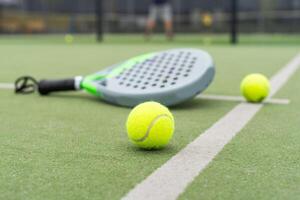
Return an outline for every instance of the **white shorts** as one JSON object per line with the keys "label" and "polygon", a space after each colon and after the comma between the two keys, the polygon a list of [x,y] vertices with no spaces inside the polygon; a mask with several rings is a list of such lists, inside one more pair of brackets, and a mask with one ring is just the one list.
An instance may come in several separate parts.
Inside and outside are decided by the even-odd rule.
{"label": "white shorts", "polygon": [[149,20],[154,21],[156,21],[158,18],[164,21],[171,21],[172,19],[172,9],[171,5],[167,3],[168,4],[156,5],[151,5],[150,8],[149,16]]}

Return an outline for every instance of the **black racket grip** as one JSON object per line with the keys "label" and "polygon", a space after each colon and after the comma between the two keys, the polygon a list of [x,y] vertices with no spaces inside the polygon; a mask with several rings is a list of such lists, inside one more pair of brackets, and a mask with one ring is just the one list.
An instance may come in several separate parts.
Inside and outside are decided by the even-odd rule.
{"label": "black racket grip", "polygon": [[73,91],[77,90],[75,84],[75,80],[73,77],[72,79],[58,80],[41,80],[38,84],[38,92],[42,95],[47,95],[52,92],[67,91]]}

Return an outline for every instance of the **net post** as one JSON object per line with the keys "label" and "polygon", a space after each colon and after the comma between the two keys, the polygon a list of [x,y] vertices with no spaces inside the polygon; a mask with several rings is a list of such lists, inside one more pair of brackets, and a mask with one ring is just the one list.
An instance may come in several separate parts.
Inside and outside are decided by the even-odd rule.
{"label": "net post", "polygon": [[238,42],[238,0],[231,0],[231,36],[230,40],[231,44],[237,44]]}
{"label": "net post", "polygon": [[95,4],[96,20],[96,28],[97,40],[98,42],[102,42],[103,40],[103,1],[101,0],[95,0]]}

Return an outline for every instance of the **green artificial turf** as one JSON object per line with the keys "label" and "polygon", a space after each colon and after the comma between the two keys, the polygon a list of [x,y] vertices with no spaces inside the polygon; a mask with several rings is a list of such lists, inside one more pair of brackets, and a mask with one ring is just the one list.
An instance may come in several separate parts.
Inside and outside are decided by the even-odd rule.
{"label": "green artificial turf", "polygon": [[287,97],[291,100],[291,104],[287,106],[270,105],[266,105],[263,109],[235,138],[232,142],[228,144],[203,173],[190,185],[185,193],[181,195],[180,199],[291,199],[300,199],[300,144],[300,125],[299,121],[300,117],[300,97],[298,92],[300,88],[299,82],[300,78],[300,71],[298,71],[290,81],[279,93],[279,95]]}
{"label": "green artificial turf", "polygon": [[[169,147],[161,151],[143,151],[132,146],[128,141],[125,130],[125,122],[130,109],[109,105],[84,93],[68,93],[54,94],[48,97],[41,97],[36,94],[30,95],[16,95],[10,90],[0,90],[0,153],[1,157],[0,168],[0,199],[119,199],[138,183],[144,179],[233,108],[237,104],[233,102],[212,101],[196,99],[171,109],[174,114],[176,122],[176,131]],[[184,47],[202,48],[210,52],[216,60],[217,72],[215,80],[206,93],[210,94],[239,95],[239,84],[244,75],[253,72],[261,72],[271,77],[299,51],[298,46],[280,46],[244,45],[233,47],[225,45],[207,45],[179,42],[158,44],[154,42],[146,45],[142,43],[118,43],[113,41],[98,45],[93,42],[86,42],[70,45],[64,44],[49,36],[48,42],[28,42],[28,39],[20,38],[0,41],[0,82],[12,83],[20,75],[32,75],[37,78],[62,78],[91,73],[139,54],[171,48]],[[266,197],[270,194],[277,194],[283,190],[286,192],[282,197],[296,198],[300,194],[295,190],[284,190],[286,188],[299,188],[299,176],[296,172],[298,164],[295,152],[300,136],[293,132],[298,115],[297,90],[298,74],[277,97],[291,98],[293,103],[287,106],[269,105],[249,124],[237,138],[233,140],[201,176],[200,175],[181,198],[188,199],[197,199],[202,196],[211,199],[216,197],[249,198],[256,194],[253,190],[268,192],[258,197]],[[286,168],[288,163],[295,163],[290,168]],[[282,179],[271,179],[277,174]],[[271,171],[267,166],[275,166]],[[289,147],[289,140],[294,144]],[[273,148],[282,145],[282,148]]]}
{"label": "green artificial turf", "polygon": [[[103,38],[104,38],[103,42],[111,45],[114,44],[118,44],[151,45],[166,45],[174,43],[177,45],[179,44],[184,45],[202,45],[206,46],[215,45],[228,45],[230,42],[230,34],[215,34],[211,33],[203,34],[186,34],[180,33],[175,35],[174,41],[168,41],[163,34],[159,34],[153,35],[149,41],[145,41],[144,35],[140,34],[104,34]],[[239,34],[239,43],[242,45],[277,45],[286,46],[284,45],[292,46],[300,44],[300,34]],[[37,34],[33,35],[30,34],[26,35],[3,35],[0,39],[0,44],[59,44],[61,45],[66,44],[64,34],[43,34],[39,35]],[[92,34],[74,34],[74,39],[73,43],[68,45],[77,44],[96,44],[96,35]]]}

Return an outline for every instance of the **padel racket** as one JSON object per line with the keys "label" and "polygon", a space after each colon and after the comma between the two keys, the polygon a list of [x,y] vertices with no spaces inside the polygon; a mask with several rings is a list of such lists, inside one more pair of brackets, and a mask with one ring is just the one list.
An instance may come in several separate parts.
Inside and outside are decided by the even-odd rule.
{"label": "padel racket", "polygon": [[[142,55],[128,60],[110,67],[106,69],[85,77],[76,77],[71,79],[59,80],[42,80],[37,83],[38,92],[42,95],[47,95],[53,92],[77,90],[84,90],[110,103],[118,105],[131,107],[146,101],[156,101],[168,106],[176,105],[192,98],[207,88],[214,78],[215,70],[212,57],[205,51],[194,49],[175,49],[171,50]],[[16,83],[16,91],[21,92],[19,83]]]}

